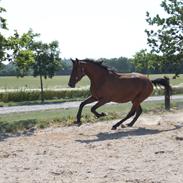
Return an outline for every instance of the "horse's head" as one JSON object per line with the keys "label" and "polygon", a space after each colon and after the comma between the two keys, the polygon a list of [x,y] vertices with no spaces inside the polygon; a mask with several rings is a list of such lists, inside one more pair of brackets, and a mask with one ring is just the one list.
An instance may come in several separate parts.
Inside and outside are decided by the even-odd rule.
{"label": "horse's head", "polygon": [[74,88],[76,83],[81,80],[81,78],[85,75],[84,68],[84,63],[83,63],[77,59],[75,60],[71,59],[71,60],[73,63],[73,67],[72,71],[68,85],[73,88]]}

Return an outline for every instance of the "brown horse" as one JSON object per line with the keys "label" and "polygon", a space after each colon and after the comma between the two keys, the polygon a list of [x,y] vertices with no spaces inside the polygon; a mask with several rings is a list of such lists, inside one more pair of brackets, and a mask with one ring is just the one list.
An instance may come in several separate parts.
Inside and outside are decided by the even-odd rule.
{"label": "brown horse", "polygon": [[98,102],[90,109],[95,115],[97,117],[105,116],[105,113],[97,113],[96,109],[105,104],[109,102],[125,103],[130,101],[132,102],[132,106],[130,111],[125,118],[120,121],[114,125],[113,124],[112,130],[114,130],[126,120],[131,117],[134,116],[133,120],[127,125],[131,127],[142,113],[142,109],[140,104],[148,97],[150,96],[153,90],[153,85],[162,85],[165,87],[170,88],[169,84],[165,78],[157,79],[150,81],[145,75],[138,73],[119,73],[109,70],[106,66],[102,65],[102,62],[96,62],[92,60],[87,59],[81,60],[75,59],[77,60],[71,60],[73,63],[73,67],[70,79],[68,85],[71,87],[75,87],[75,85],[82,77],[86,75],[89,77],[91,83],[90,90],[92,95],[81,103],[77,115],[77,124],[81,126],[81,116],[82,110],[85,105],[94,102]]}

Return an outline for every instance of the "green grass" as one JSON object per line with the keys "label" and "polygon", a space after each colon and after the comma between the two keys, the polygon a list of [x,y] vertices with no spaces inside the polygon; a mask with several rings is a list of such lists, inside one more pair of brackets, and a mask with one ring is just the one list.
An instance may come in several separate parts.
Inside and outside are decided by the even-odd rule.
{"label": "green grass", "polygon": [[179,78],[178,76],[177,79],[173,79],[171,78],[175,75],[173,74],[153,74],[155,75],[150,75],[150,79],[160,78],[166,76],[170,78],[170,84],[173,86],[180,85],[180,83],[183,87],[183,74],[180,74]]}
{"label": "green grass", "polygon": [[[27,77],[20,78],[10,76],[8,77],[0,77],[0,89],[6,90],[11,89],[39,89],[40,87],[40,82],[39,77],[25,76]],[[51,79],[44,79],[44,88],[47,89],[57,89],[68,88],[68,86],[69,76],[56,76]],[[85,77],[78,83],[77,87],[81,87],[89,85],[89,79],[86,77]]]}
{"label": "green grass", "polygon": [[[30,105],[39,105],[43,103],[39,100],[35,100],[33,101],[28,101],[16,102],[10,101],[12,102],[4,102],[0,101],[0,107],[6,107],[10,106],[9,107],[13,106],[17,106]],[[45,99],[44,104],[55,104],[65,102],[80,101],[85,99],[82,98],[70,98],[66,99],[60,99],[46,100]]]}
{"label": "green grass", "polygon": [[[11,89],[39,89],[40,87],[39,77],[36,77],[28,76],[21,78],[13,77],[9,76],[11,77],[0,77],[0,89],[6,90]],[[44,80],[44,88],[47,89],[57,89],[68,88],[68,84],[69,78],[71,76],[56,76],[51,79],[48,79]],[[181,76],[176,79],[177,80],[173,79],[172,80],[173,74],[158,74],[154,75],[150,75],[150,79],[158,78],[159,77],[167,76],[171,79],[170,80],[171,85],[177,85],[182,83],[183,86],[183,74],[179,75]],[[90,84],[89,79],[86,77],[85,77],[75,86],[79,88],[89,86]]]}
{"label": "green grass", "polygon": [[[14,133],[18,131],[23,131],[32,128],[32,127],[43,128],[51,126],[65,126],[72,125],[76,118],[76,113],[77,115],[78,108],[73,108],[75,109],[60,109],[43,111],[35,112],[21,113],[17,113],[5,114],[0,116],[0,133],[11,132],[9,133]],[[89,123],[87,122],[93,123],[99,121],[106,120],[119,119],[125,116],[130,109],[131,105],[132,104],[126,103],[128,104],[123,104],[105,105],[97,110],[100,112],[106,112],[108,115],[99,119],[96,119],[94,115],[90,112],[90,107],[85,107],[83,111],[82,120],[83,123]],[[156,101],[158,102],[144,102],[142,106],[143,107],[143,111],[146,112],[153,111],[158,114],[164,111],[164,102]],[[179,108],[183,106],[183,101],[177,101],[172,104],[174,108],[178,106]]]}

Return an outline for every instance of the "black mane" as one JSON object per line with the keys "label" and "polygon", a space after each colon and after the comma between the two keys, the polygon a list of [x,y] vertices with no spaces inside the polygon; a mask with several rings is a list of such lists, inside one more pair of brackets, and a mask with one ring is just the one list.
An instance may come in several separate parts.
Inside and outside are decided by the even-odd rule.
{"label": "black mane", "polygon": [[80,61],[83,61],[81,62],[91,63],[96,65],[108,71],[112,71],[106,66],[101,64],[104,62],[100,61],[96,61],[92,59],[88,59],[88,58]]}

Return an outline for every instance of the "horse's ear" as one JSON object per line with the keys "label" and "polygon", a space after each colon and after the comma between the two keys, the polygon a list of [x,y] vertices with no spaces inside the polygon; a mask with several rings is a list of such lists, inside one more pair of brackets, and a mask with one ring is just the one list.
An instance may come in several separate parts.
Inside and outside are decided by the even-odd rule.
{"label": "horse's ear", "polygon": [[75,61],[76,63],[80,63],[80,60],[77,58],[75,58]]}
{"label": "horse's ear", "polygon": [[70,59],[74,64],[75,60],[74,59],[70,58]]}

